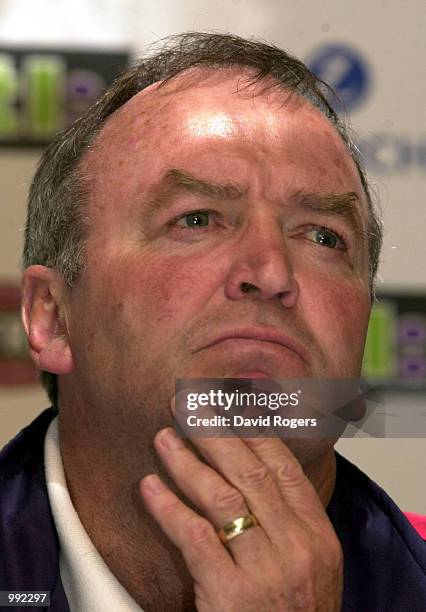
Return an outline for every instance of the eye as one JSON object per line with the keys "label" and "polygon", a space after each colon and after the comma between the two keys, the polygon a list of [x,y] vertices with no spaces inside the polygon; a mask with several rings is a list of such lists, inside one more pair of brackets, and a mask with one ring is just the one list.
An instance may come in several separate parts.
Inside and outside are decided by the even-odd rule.
{"label": "eye", "polygon": [[346,246],[346,244],[342,237],[336,232],[329,229],[325,227],[313,227],[309,233],[313,236],[313,240],[317,243],[323,246],[327,247],[331,249],[344,249]]}
{"label": "eye", "polygon": [[196,227],[200,226],[204,227],[209,225],[209,213],[206,211],[195,211],[197,212],[192,212],[184,215],[180,220],[184,222],[187,227]]}
{"label": "eye", "polygon": [[209,226],[210,222],[210,218],[214,211],[206,210],[199,210],[197,211],[192,211],[179,216],[171,220],[168,225],[172,226],[176,226],[182,229],[190,229],[200,227],[205,227]]}

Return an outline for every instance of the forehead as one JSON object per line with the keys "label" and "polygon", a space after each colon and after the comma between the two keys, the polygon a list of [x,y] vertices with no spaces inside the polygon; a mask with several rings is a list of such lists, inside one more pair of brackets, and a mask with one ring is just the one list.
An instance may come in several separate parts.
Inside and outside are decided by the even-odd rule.
{"label": "forehead", "polygon": [[[89,175],[93,180],[92,197],[100,203],[102,192],[124,196],[132,188],[140,190],[148,185],[163,168],[190,165],[189,170],[201,172],[201,178],[220,179],[222,174],[232,172],[236,180],[254,180],[254,175],[247,167],[256,167],[257,176],[279,189],[285,189],[287,180],[315,183],[318,190],[351,188],[363,196],[358,172],[343,140],[331,123],[313,105],[297,94],[278,87],[272,79],[249,84],[250,72],[232,69],[218,71],[194,69],[175,77],[165,84],[155,83],[132,98],[110,117],[96,139],[84,161]],[[284,172],[284,166],[299,169],[297,174]]]}

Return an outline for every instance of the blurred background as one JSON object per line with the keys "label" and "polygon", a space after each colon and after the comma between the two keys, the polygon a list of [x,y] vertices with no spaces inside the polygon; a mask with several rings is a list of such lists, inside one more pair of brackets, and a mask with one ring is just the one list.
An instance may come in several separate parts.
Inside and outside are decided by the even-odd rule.
{"label": "blurred background", "polygon": [[426,4],[420,0],[372,0],[363,3],[358,0],[224,0],[208,1],[129,0],[0,0],[0,183],[2,187],[0,211],[0,447],[49,405],[29,359],[19,315],[20,264],[27,190],[39,156],[54,134],[74,119],[94,101],[123,67],[142,53],[146,46],[169,34],[190,30],[211,30],[256,37],[280,45],[307,62],[314,72],[332,85],[345,105],[383,214],[385,229],[385,241],[379,273],[379,297],[372,316],[364,362],[364,376],[379,380],[391,417],[374,438],[369,428],[356,430],[354,437],[340,440],[336,448],[383,486],[404,510],[426,514],[426,471],[426,382],[426,141],[425,116]]}

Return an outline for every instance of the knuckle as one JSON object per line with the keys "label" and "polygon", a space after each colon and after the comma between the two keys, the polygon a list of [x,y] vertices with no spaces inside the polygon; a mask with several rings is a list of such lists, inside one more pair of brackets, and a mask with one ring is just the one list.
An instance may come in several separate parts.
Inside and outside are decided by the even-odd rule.
{"label": "knuckle", "polygon": [[212,524],[208,520],[201,517],[193,517],[186,522],[185,529],[189,542],[196,545],[202,544],[210,542],[215,535],[215,531]]}
{"label": "knuckle", "polygon": [[255,437],[253,438],[245,438],[245,440],[251,448],[262,449],[265,447],[269,447],[271,444],[271,438]]}
{"label": "knuckle", "polygon": [[343,564],[343,553],[342,548],[340,542],[336,536],[327,539],[327,543],[324,547],[322,551],[322,557],[325,565],[330,568],[335,568],[339,569]]}
{"label": "knuckle", "polygon": [[315,556],[313,551],[311,547],[308,543],[300,543],[299,541],[297,552],[297,565],[300,570],[302,575],[309,575],[310,571],[315,568]]}
{"label": "knuckle", "polygon": [[230,486],[226,485],[221,487],[214,493],[213,498],[213,505],[216,510],[236,511],[240,511],[244,509],[246,505],[243,495],[236,489]]}
{"label": "knuckle", "polygon": [[279,466],[276,473],[277,480],[283,484],[297,486],[302,484],[305,478],[305,473],[304,475],[303,469],[299,463],[295,461],[287,461]]}
{"label": "knuckle", "polygon": [[240,471],[238,479],[241,483],[243,487],[251,489],[268,484],[272,481],[271,476],[267,468],[262,464],[258,465],[253,465]]}
{"label": "knuckle", "polygon": [[320,556],[322,560],[322,551],[318,551],[316,541],[312,534],[300,531],[293,534],[290,546],[293,551],[292,572],[294,576],[300,578],[307,577],[316,572],[317,564]]}
{"label": "knuckle", "polygon": [[179,514],[180,512],[180,504],[178,500],[171,499],[173,500],[168,500],[162,504],[161,509],[164,514],[174,516]]}

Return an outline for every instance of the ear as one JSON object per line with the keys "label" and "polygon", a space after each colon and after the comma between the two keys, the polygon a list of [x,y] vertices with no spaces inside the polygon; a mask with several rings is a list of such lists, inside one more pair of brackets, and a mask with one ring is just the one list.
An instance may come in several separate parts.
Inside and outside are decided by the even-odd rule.
{"label": "ear", "polygon": [[29,343],[31,355],[34,363],[38,369],[55,374],[67,374],[73,371],[74,365],[69,339],[69,332],[67,328],[66,297],[66,286],[60,275],[52,269],[39,265],[34,265],[25,270],[22,283],[22,319]]}

